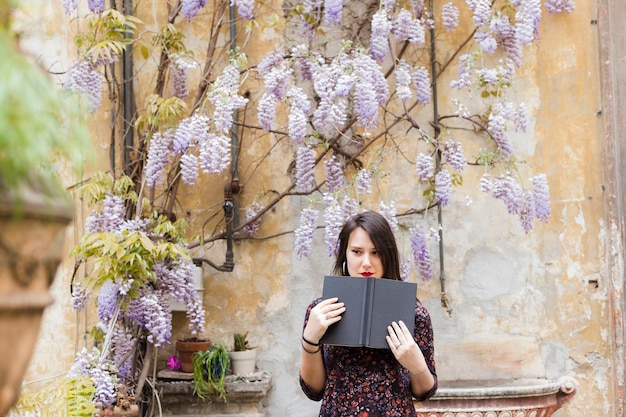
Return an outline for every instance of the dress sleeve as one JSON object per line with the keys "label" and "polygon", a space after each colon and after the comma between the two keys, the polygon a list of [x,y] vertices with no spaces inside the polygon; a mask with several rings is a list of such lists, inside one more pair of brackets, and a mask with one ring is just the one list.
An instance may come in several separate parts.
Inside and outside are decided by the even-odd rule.
{"label": "dress sleeve", "polygon": [[418,300],[415,313],[415,323],[414,338],[423,354],[427,365],[434,379],[434,384],[431,390],[420,398],[415,399],[419,401],[424,401],[433,396],[437,390],[438,386],[438,382],[436,373],[434,355],[434,338],[432,325],[429,313]]}
{"label": "dress sleeve", "polygon": [[[305,383],[300,374],[299,376],[300,386],[304,394],[310,399],[314,401],[321,401],[324,395],[324,391],[317,392],[312,390],[310,386]],[[302,330],[303,332],[308,321],[311,309],[321,301],[321,298],[320,298],[313,301],[308,307],[306,312]],[[322,350],[322,356],[324,353],[324,346],[320,346]]]}

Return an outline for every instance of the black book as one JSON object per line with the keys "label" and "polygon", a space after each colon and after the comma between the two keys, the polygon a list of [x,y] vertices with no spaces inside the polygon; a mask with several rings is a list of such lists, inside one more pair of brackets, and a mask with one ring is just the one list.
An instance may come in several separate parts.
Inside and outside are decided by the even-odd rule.
{"label": "black book", "polygon": [[387,327],[394,321],[398,322],[402,320],[413,334],[414,328],[417,284],[408,282],[379,278],[363,277],[325,276],[322,299],[338,297],[340,302],[345,303],[346,309],[340,321],[329,327],[321,342],[328,345],[353,346],[362,346],[372,348],[389,349],[386,339],[388,332]]}

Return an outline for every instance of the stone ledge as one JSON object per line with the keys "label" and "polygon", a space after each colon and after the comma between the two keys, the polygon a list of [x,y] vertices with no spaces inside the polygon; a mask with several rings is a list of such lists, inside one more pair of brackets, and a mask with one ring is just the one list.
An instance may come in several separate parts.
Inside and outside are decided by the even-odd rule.
{"label": "stone ledge", "polygon": [[199,416],[226,417],[265,417],[261,402],[271,387],[271,376],[266,372],[260,371],[249,375],[241,376],[230,375],[226,377],[225,387],[226,395],[226,402],[217,396],[212,396],[204,400],[193,394],[193,375],[188,373],[165,371],[160,371],[155,387],[159,394],[164,416],[193,417]]}

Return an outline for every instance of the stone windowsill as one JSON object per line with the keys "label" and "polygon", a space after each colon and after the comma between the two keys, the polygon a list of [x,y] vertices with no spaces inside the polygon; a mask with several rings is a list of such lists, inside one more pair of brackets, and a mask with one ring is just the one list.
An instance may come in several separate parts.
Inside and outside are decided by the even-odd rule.
{"label": "stone windowsill", "polygon": [[264,416],[262,401],[271,387],[271,377],[267,372],[259,371],[245,376],[227,375],[225,383],[226,401],[215,395],[208,398],[202,399],[193,393],[193,374],[165,370],[159,372],[155,386],[160,398],[164,416],[240,416],[253,417]]}

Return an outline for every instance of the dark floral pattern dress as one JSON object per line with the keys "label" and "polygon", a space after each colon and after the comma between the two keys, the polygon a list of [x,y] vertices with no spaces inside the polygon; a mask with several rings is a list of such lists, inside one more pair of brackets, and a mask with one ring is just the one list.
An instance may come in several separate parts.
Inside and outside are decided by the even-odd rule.
{"label": "dark floral pattern dress", "polygon": [[[307,397],[316,401],[322,401],[319,417],[413,417],[417,415],[414,409],[408,371],[398,363],[390,350],[355,347],[325,346],[321,346],[327,379],[323,392],[315,392],[300,378],[301,388]],[[430,398],[436,392],[437,386],[434,358],[433,333],[430,317],[427,311],[420,303],[416,301],[414,338],[421,350],[435,382],[433,387],[420,401]],[[304,325],[305,327],[312,308],[320,302],[321,298],[312,301],[307,310]]]}

